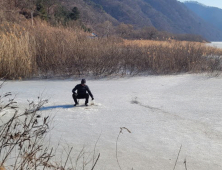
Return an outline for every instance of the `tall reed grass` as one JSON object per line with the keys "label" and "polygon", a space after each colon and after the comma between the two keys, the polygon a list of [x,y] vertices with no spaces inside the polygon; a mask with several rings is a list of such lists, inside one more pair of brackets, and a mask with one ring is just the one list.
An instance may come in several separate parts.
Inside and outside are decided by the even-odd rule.
{"label": "tall reed grass", "polygon": [[25,28],[16,29],[14,24],[13,26],[9,24],[8,24],[4,27],[8,29],[1,29],[0,40],[0,76],[11,78],[25,77],[29,77],[33,75],[35,67],[35,58],[36,54],[35,49],[35,43],[36,43],[34,38],[30,33],[25,31]]}
{"label": "tall reed grass", "polygon": [[170,41],[138,41],[122,40],[118,38],[89,38],[89,35],[77,29],[76,30],[60,27],[52,27],[43,22],[37,21],[34,27],[25,22],[23,25],[5,23],[0,26],[0,77],[4,77],[9,79],[26,78],[57,75],[62,76],[73,76],[91,75],[95,76],[122,75],[130,74],[133,75],[148,72],[154,74],[168,74],[184,72],[195,72],[212,71],[216,70],[221,71],[221,60],[222,50],[206,46],[205,44],[189,42]]}

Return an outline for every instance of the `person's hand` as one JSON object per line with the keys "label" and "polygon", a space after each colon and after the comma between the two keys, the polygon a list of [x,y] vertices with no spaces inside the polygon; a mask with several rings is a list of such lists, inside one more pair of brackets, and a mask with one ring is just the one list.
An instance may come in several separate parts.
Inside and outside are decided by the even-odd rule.
{"label": "person's hand", "polygon": [[91,99],[94,100],[94,98]]}

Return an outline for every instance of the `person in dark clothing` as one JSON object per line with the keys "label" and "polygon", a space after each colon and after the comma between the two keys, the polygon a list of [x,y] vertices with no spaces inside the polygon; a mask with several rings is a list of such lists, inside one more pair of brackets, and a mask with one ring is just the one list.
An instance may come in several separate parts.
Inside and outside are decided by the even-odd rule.
{"label": "person in dark clothing", "polygon": [[[78,104],[77,99],[86,99],[85,101],[85,105],[88,106],[88,103],[89,95],[91,96],[92,100],[94,100],[93,96],[89,88],[86,84],[86,80],[84,79],[82,79],[81,82],[81,84],[76,85],[74,89],[72,91],[73,94],[72,95],[73,98],[75,103],[74,106],[78,105],[79,103]],[[77,89],[77,94],[76,92]]]}

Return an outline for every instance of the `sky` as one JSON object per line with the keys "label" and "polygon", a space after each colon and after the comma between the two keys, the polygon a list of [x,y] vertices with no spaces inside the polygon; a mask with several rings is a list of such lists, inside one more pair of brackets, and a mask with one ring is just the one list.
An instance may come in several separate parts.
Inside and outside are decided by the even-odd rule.
{"label": "sky", "polygon": [[[222,9],[222,0],[193,0],[191,1],[196,1],[205,5],[210,6],[217,7]],[[188,1],[190,0],[177,0],[183,2]]]}

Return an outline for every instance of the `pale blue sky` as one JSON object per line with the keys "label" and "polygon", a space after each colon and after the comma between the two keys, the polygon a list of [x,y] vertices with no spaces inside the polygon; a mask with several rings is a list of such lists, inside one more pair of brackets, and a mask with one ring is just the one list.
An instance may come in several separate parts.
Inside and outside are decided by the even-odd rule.
{"label": "pale blue sky", "polygon": [[[222,0],[193,0],[192,1],[196,1],[203,4],[208,6],[212,6],[217,7],[222,9]],[[177,0],[182,2],[187,1],[191,1],[191,0]]]}

